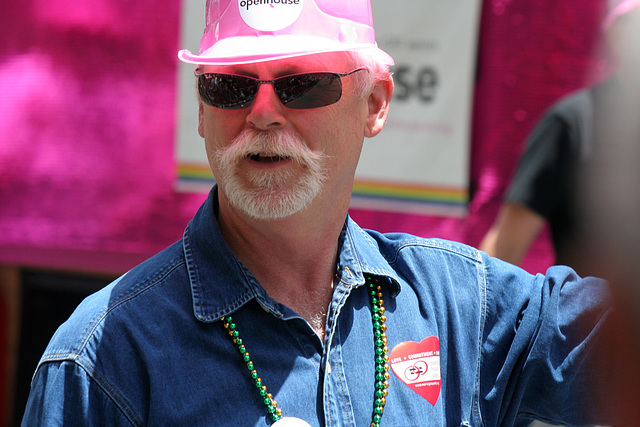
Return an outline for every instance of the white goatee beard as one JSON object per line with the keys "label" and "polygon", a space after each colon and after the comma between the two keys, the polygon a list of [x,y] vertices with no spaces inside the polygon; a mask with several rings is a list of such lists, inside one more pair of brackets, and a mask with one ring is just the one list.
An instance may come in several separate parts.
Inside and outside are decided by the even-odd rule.
{"label": "white goatee beard", "polygon": [[[263,220],[284,218],[304,210],[322,190],[322,185],[327,176],[325,165],[326,155],[311,150],[301,136],[291,131],[267,131],[245,130],[229,146],[214,151],[208,159],[218,172],[217,180],[232,206],[255,219]],[[240,172],[239,167],[249,157],[258,154],[274,157],[293,159],[294,164],[280,170],[266,171],[252,171],[244,177]]]}

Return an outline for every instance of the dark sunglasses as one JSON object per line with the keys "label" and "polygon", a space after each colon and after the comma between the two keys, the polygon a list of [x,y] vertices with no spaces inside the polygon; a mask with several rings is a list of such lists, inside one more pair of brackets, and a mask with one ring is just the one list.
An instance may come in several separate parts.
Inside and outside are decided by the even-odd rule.
{"label": "dark sunglasses", "polygon": [[282,103],[287,107],[293,109],[312,109],[330,105],[340,100],[342,93],[342,87],[341,78],[365,69],[361,68],[344,74],[325,72],[299,74],[280,77],[272,80],[261,80],[251,77],[228,74],[210,73],[199,73],[196,69],[196,75],[198,79],[198,91],[203,102],[214,107],[224,109],[241,109],[249,107],[253,101],[261,84],[272,84],[275,92]]}

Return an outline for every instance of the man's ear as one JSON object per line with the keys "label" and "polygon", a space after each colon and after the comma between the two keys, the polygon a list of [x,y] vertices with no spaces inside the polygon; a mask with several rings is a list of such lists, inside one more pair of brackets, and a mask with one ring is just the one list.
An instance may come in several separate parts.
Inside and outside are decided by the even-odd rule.
{"label": "man's ear", "polygon": [[393,78],[390,75],[388,79],[376,82],[374,87],[368,99],[368,115],[365,130],[365,136],[370,138],[378,134],[382,129],[386,121],[388,114],[390,101],[392,97],[394,86]]}
{"label": "man's ear", "polygon": [[198,103],[199,103],[198,120],[198,132],[201,137],[204,138],[204,107],[202,101],[199,100]]}

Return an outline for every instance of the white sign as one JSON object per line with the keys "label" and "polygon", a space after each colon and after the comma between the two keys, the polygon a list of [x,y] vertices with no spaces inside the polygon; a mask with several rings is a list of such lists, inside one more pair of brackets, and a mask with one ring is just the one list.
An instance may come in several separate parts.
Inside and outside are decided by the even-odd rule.
{"label": "white sign", "polygon": [[395,91],[387,124],[379,136],[370,140],[366,140],[361,160],[357,170],[352,206],[391,211],[461,216],[466,213],[468,194],[471,114],[481,0],[404,0],[391,2],[373,0],[372,4],[377,42],[381,48],[391,54],[397,64],[394,68]]}

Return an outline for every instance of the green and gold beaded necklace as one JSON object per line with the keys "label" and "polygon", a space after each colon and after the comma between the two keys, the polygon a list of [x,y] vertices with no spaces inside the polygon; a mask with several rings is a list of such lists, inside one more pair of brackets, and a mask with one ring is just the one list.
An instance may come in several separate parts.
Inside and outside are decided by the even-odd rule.
{"label": "green and gold beaded necklace", "polygon": [[[374,278],[366,276],[366,283],[369,288],[372,306],[372,314],[375,354],[375,391],[371,427],[379,427],[388,392],[389,380],[389,361],[386,331],[386,318],[383,303],[381,287]],[[241,354],[261,399],[266,409],[267,415],[273,422],[273,427],[308,426],[305,421],[291,417],[283,417],[282,409],[277,407],[277,403],[260,378],[253,362],[231,316],[227,316],[221,319],[231,338]]]}

